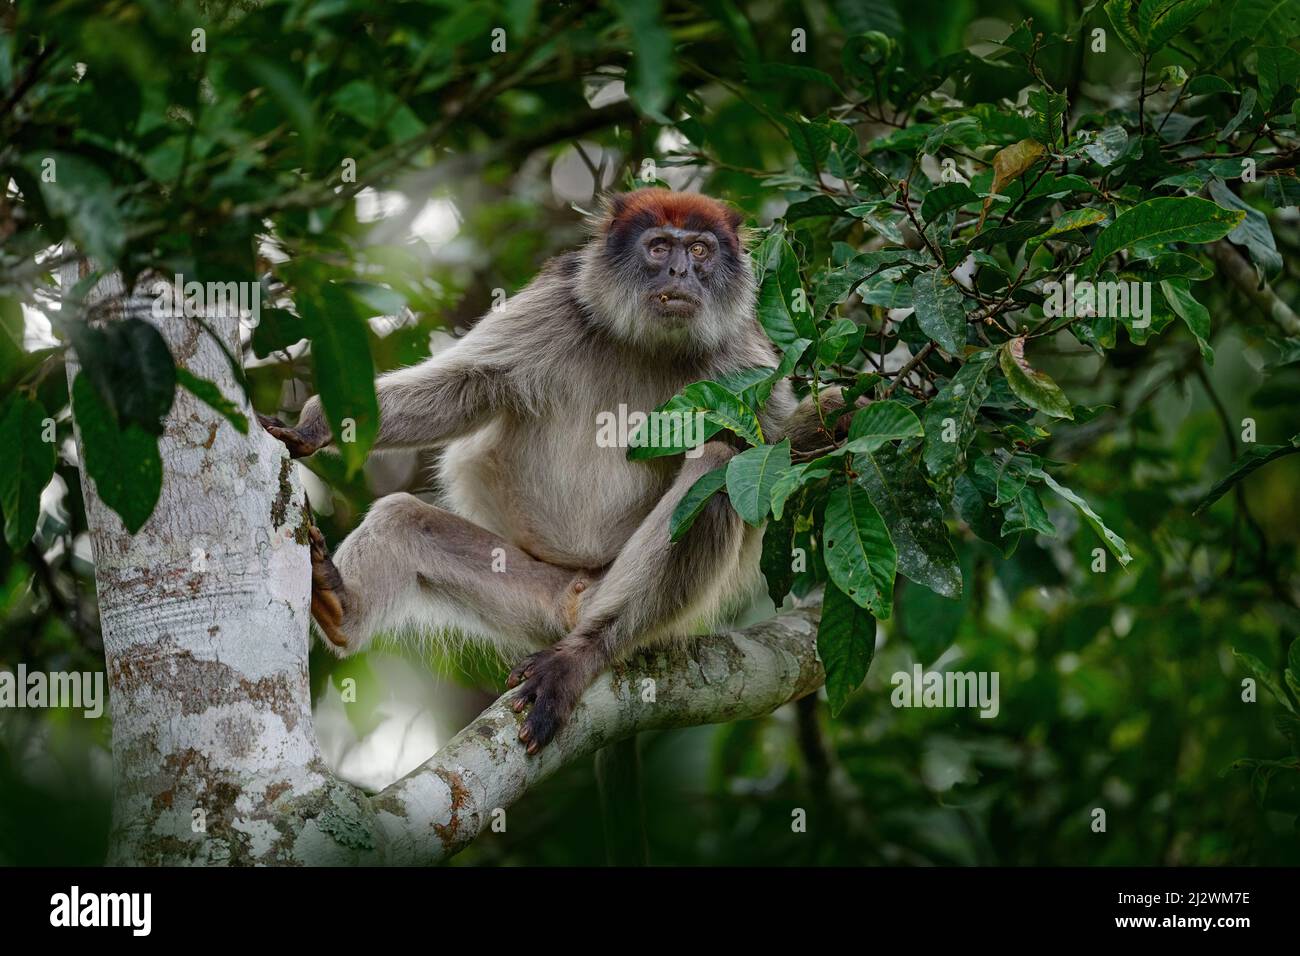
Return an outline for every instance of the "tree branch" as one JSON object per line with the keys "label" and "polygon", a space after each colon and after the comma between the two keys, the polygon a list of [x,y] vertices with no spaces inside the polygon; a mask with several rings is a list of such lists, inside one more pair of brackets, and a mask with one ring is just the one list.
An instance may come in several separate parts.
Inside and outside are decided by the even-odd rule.
{"label": "tree branch", "polygon": [[1300,319],[1292,308],[1279,298],[1267,284],[1260,284],[1253,266],[1226,240],[1219,240],[1208,245],[1208,251],[1224,274],[1262,313],[1273,321],[1288,335],[1300,335]]}
{"label": "tree branch", "polygon": [[508,708],[514,691],[501,697],[418,769],[370,799],[375,837],[374,856],[360,862],[426,866],[454,855],[492,825],[495,817],[564,765],[639,732],[759,717],[818,689],[825,677],[815,652],[818,607],[800,608],[740,631],[712,635],[686,645],[645,653],[603,675],[585,694],[569,724],[539,756],[529,757],[516,737],[521,718]]}

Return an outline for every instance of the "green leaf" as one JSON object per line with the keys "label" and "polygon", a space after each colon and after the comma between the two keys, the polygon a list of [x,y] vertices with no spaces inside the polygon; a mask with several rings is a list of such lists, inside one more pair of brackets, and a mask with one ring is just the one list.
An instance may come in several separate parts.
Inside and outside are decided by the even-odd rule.
{"label": "green leaf", "polygon": [[5,539],[13,551],[17,552],[30,541],[35,531],[40,512],[40,496],[53,475],[56,461],[55,444],[44,440],[46,413],[42,404],[19,391],[10,396],[0,413],[0,448],[4,449],[6,464],[0,471],[0,507],[5,519]]}
{"label": "green leaf", "polygon": [[176,372],[178,383],[229,421],[232,426],[243,435],[248,433],[248,418],[238,410],[234,403],[224,397],[216,384],[208,380],[195,376],[183,367],[177,367]]}
{"label": "green leaf", "polygon": [[930,261],[926,253],[907,249],[885,249],[856,255],[841,266],[827,270],[819,275],[814,292],[815,314],[819,319],[825,316],[833,306],[844,301],[858,285],[889,267],[902,264],[925,264]]}
{"label": "green leaf", "polygon": [[962,297],[957,284],[941,266],[917,277],[912,284],[913,303],[918,324],[925,333],[949,354],[960,355],[964,347],[966,338],[966,315],[962,305]]}
{"label": "green leaf", "polygon": [[1114,125],[1105,127],[1098,131],[1084,147],[1084,152],[1094,161],[1103,167],[1108,167],[1115,163],[1125,151],[1128,145],[1129,137],[1127,132],[1122,126]]}
{"label": "green leaf", "polygon": [[25,157],[23,164],[39,185],[41,196],[51,215],[66,222],[68,231],[78,246],[93,258],[99,268],[111,268],[115,266],[125,246],[126,229],[122,213],[116,203],[116,191],[112,181],[102,168],[80,155],[55,151],[45,151]]}
{"label": "green leaf", "polygon": [[1223,238],[1244,219],[1244,212],[1224,210],[1211,201],[1194,197],[1160,197],[1141,203],[1125,211],[1099,233],[1092,253],[1079,269],[1085,274],[1095,273],[1110,255],[1141,242],[1148,245],[1176,242],[1205,243]]}
{"label": "green leaf", "polygon": [[25,321],[20,300],[13,296],[0,296],[0,387],[24,364],[26,354],[24,348]]}
{"label": "green leaf", "polygon": [[727,466],[720,466],[701,476],[686,492],[676,506],[670,518],[669,530],[671,541],[679,541],[687,532],[714,494],[722,489],[727,481]]}
{"label": "green leaf", "polygon": [[1162,48],[1168,41],[1188,27],[1203,12],[1211,5],[1212,0],[1142,0],[1137,17],[1138,29],[1144,40],[1144,48],[1149,54],[1153,54]]}
{"label": "green leaf", "polygon": [[1025,532],[1032,532],[1050,537],[1056,535],[1057,530],[1047,514],[1040,497],[1032,486],[1026,484],[1004,510],[1005,518],[1000,534],[1004,537]]}
{"label": "green leaf", "polygon": [[[341,287],[325,283],[315,289],[301,289],[296,300],[304,328],[311,339],[314,378],[324,409],[349,476],[355,474],[362,466],[378,432],[379,411],[374,386],[374,369],[364,322],[357,317],[352,300]],[[349,434],[354,440],[344,440]]]}
{"label": "green leaf", "polygon": [[1217,136],[1218,141],[1226,141],[1249,116],[1254,108],[1259,95],[1255,89],[1248,89],[1243,92],[1238,111],[1220,131]]}
{"label": "green leaf", "polygon": [[810,463],[793,467],[778,477],[773,485],[771,493],[771,506],[773,517],[780,521],[783,517],[785,503],[798,490],[814,481],[827,477],[833,472],[823,467],[814,467]]}
{"label": "green leaf", "polygon": [[861,345],[865,328],[848,318],[839,318],[824,331],[818,345],[818,360],[824,366],[833,365],[841,361],[846,361],[856,354]]}
{"label": "green leaf", "polygon": [[752,445],[764,445],[761,426],[755,412],[739,398],[715,382],[698,382],[688,386],[681,392],[681,397],[687,407],[695,411],[702,411],[707,419],[740,436]]}
{"label": "green leaf", "polygon": [[975,434],[975,420],[980,407],[989,393],[987,378],[998,353],[994,351],[985,351],[971,356],[967,362],[927,405],[924,421],[925,433],[923,457],[928,471],[945,486],[949,486],[965,458],[965,452]]}
{"label": "green leaf", "polygon": [[1068,488],[1060,484],[1046,472],[1040,470],[1035,473],[1049,488],[1076,508],[1096,533],[1100,536],[1114,556],[1119,560],[1122,566],[1127,566],[1133,558],[1123,538],[1108,528],[1099,516],[1084,499]]}
{"label": "green leaf", "polygon": [[1207,494],[1197,505],[1193,514],[1199,514],[1219,499],[1237,483],[1267,463],[1300,451],[1300,434],[1296,434],[1287,445],[1262,445],[1252,448],[1237,459],[1232,468],[1222,479],[1213,486]]}
{"label": "green leaf", "polygon": [[1267,217],[1234,194],[1222,181],[1215,179],[1210,183],[1209,190],[1211,196],[1218,205],[1227,209],[1241,212],[1245,219],[1227,235],[1228,241],[1246,248],[1251,258],[1268,278],[1275,278],[1282,268],[1283,262],[1278,250]]}
{"label": "green leaf", "polygon": [[1195,338],[1203,358],[1209,366],[1213,364],[1214,353],[1208,342],[1211,331],[1211,320],[1208,310],[1196,300],[1191,290],[1189,281],[1185,278],[1170,278],[1159,283],[1166,300],[1174,311],[1185,323]]}
{"label": "green leaf", "polygon": [[844,450],[849,452],[864,453],[872,451],[891,441],[924,435],[921,422],[913,411],[898,401],[882,400],[870,404],[856,411],[851,419]]}
{"label": "green leaf", "polygon": [[1130,0],[1106,0],[1104,8],[1123,44],[1132,53],[1139,56],[1144,52],[1145,44],[1139,32],[1134,15],[1137,9],[1131,6]]}
{"label": "green leaf", "polygon": [[765,271],[758,294],[757,317],[770,339],[784,349],[800,338],[816,340],[817,334],[811,311],[807,308],[800,312],[793,311],[803,295],[798,268],[798,262],[793,250],[784,238],[774,239],[770,247],[770,258],[764,263]]}
{"label": "green leaf", "polygon": [[1300,53],[1288,47],[1271,46],[1258,49],[1257,57],[1257,68],[1260,102],[1265,109],[1270,109],[1283,104],[1273,102],[1277,96],[1285,87],[1295,89],[1300,83]]}
{"label": "green leaf", "polygon": [[1047,231],[1030,238],[1026,243],[1027,249],[1031,250],[1035,249],[1045,241],[1055,236],[1078,230],[1104,221],[1106,217],[1102,210],[1093,208],[1085,208],[1068,211],[1060,217],[1055,222]]}
{"label": "green leaf", "polygon": [[726,470],[727,491],[733,507],[746,523],[757,527],[765,520],[770,510],[772,491],[777,479],[791,469],[790,442],[786,439],[776,445],[763,445],[749,449],[733,457],[728,463]]}
{"label": "green leaf", "polygon": [[817,638],[817,652],[826,673],[826,688],[832,715],[838,715],[852,694],[862,683],[868,672],[875,650],[875,621],[871,614],[852,600],[833,584],[826,584]]}
{"label": "green leaf", "polygon": [[781,117],[797,159],[805,171],[815,174],[825,168],[832,142],[829,128],[824,122],[812,122],[796,117]]}
{"label": "green leaf", "polygon": [[1003,518],[994,508],[990,507],[986,498],[977,487],[971,475],[963,473],[956,478],[953,490],[953,501],[959,515],[976,535],[998,549],[1005,559],[1013,554],[1019,542],[1019,534],[1008,538],[1002,536]]}
{"label": "green leaf", "polygon": [[941,214],[951,209],[980,201],[980,197],[968,186],[962,183],[953,182],[936,186],[926,194],[921,206],[921,213],[925,223],[931,223]]}
{"label": "green leaf", "polygon": [[84,371],[76,376],[72,390],[72,407],[84,454],[83,466],[104,503],[120,516],[126,529],[133,534],[139,531],[152,513],[161,491],[163,469],[156,438],[134,423],[128,423],[121,430]]}
{"label": "green leaf", "polygon": [[889,619],[891,612],[893,585],[898,556],[885,523],[864,488],[850,481],[832,491],[827,502],[824,523],[824,560],[831,579],[855,602],[881,619]]}
{"label": "green leaf", "polygon": [[793,532],[796,515],[792,513],[783,518],[770,520],[764,529],[760,565],[767,587],[768,593],[777,609],[781,607],[794,582],[795,576],[793,565]]}
{"label": "green leaf", "polygon": [[71,322],[67,327],[83,372],[96,389],[119,425],[134,424],[154,435],[162,435],[163,420],[170,410],[174,397],[176,382],[175,366],[169,348],[156,327],[141,319],[133,317],[109,323],[102,328],[93,328],[82,322]]}
{"label": "green leaf", "polygon": [[1300,34],[1300,0],[1236,0],[1231,9],[1229,36],[1233,43],[1242,40],[1254,40],[1261,35],[1276,39],[1289,39]]}
{"label": "green leaf", "polygon": [[885,446],[872,451],[855,454],[853,463],[859,479],[885,523],[898,554],[898,571],[911,580],[949,598],[958,598],[962,591],[961,571],[949,539],[942,505],[908,454],[893,446]]}
{"label": "green leaf", "polygon": [[1041,460],[1034,456],[1019,454],[1008,454],[1004,452],[998,457],[984,456],[975,461],[974,472],[993,488],[993,505],[1004,505],[1013,501],[1024,487],[1035,470],[1041,466]]}
{"label": "green leaf", "polygon": [[672,36],[663,21],[661,0],[613,0],[612,6],[627,30],[633,56],[627,91],[629,98],[644,112],[653,116],[662,114],[672,99],[676,70]]}
{"label": "green leaf", "polygon": [[1069,401],[1051,378],[1030,366],[1024,354],[1026,337],[1020,336],[1007,341],[999,352],[999,363],[1014,394],[1028,406],[1058,418],[1073,419],[1073,414]]}
{"label": "green leaf", "polygon": [[1068,103],[1066,95],[1062,93],[1055,93],[1044,90],[1031,90],[1028,95],[1028,104],[1033,113],[1030,119],[1030,133],[1033,139],[1050,146],[1056,143],[1062,136],[1062,118],[1066,112]]}

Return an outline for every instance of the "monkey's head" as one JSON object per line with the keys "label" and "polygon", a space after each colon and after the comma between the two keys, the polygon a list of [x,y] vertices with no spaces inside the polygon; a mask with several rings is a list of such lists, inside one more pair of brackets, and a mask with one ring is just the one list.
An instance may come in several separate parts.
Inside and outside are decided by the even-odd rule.
{"label": "monkey's head", "polygon": [[584,297],[620,337],[648,345],[676,344],[706,350],[715,348],[750,319],[755,289],[752,270],[741,241],[739,212],[723,203],[703,195],[649,188],[611,196],[587,253],[582,284]]}

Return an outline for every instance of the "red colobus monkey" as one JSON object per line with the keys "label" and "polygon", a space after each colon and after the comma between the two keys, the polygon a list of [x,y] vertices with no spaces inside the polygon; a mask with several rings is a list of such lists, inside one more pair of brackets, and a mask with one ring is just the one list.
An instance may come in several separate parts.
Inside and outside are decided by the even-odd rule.
{"label": "red colobus monkey", "polygon": [[[591,681],[613,661],[651,642],[681,637],[749,600],[757,586],[762,531],[745,525],[722,494],[714,497],[680,541],[669,541],[669,518],[681,497],[702,475],[724,463],[738,450],[724,440],[709,440],[697,456],[630,461],[625,449],[597,444],[597,415],[620,408],[649,413],[688,384],[746,368],[777,365],[777,355],[754,316],[755,282],[736,210],[703,195],[646,189],[612,197],[588,244],[551,261],[525,289],[487,315],[453,346],[418,365],[382,375],[376,382],[381,419],[376,449],[441,446],[441,507],[402,493],[380,498],[330,559],[318,530],[312,533],[312,614],[330,647],[341,656],[359,649],[377,632],[455,633],[523,658],[510,674],[509,686],[522,685],[514,708],[532,705],[518,735],[532,754],[552,740]],[[797,447],[818,445],[816,414],[797,414],[789,382],[780,382],[759,417],[772,442],[791,432]],[[311,399],[294,428],[263,421],[295,457],[310,454],[333,440],[317,399]]]}

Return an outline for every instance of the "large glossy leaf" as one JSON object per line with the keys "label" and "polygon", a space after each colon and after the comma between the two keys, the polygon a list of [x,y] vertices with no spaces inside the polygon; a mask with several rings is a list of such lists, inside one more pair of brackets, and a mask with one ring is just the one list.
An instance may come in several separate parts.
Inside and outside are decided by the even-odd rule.
{"label": "large glossy leaf", "polygon": [[4,514],[4,537],[12,550],[19,551],[34,535],[40,512],[40,499],[42,492],[53,476],[56,459],[54,442],[44,442],[46,411],[40,403],[21,392],[14,392],[0,409],[0,446],[5,456],[5,465],[0,470],[0,510]]}
{"label": "large glossy leaf", "polygon": [[848,482],[832,491],[827,503],[824,522],[824,560],[831,579],[860,606],[869,610],[879,619],[888,619],[891,613],[894,576],[897,568],[898,555],[883,519],[871,501],[866,490],[856,483]]}
{"label": "large glossy leaf", "polygon": [[890,441],[923,435],[922,424],[913,411],[898,401],[883,400],[874,402],[855,412],[850,422],[845,449],[851,452],[869,452]]}
{"label": "large glossy leaf", "polygon": [[851,694],[861,685],[867,674],[874,654],[876,634],[875,620],[869,612],[857,604],[832,583],[828,583],[825,588],[817,639],[817,652],[826,673],[826,688],[832,715],[836,715],[842,710]]}
{"label": "large glossy leaf", "polygon": [[908,454],[890,444],[872,451],[855,454],[853,461],[859,479],[885,523],[898,554],[898,571],[913,581],[923,585],[948,598],[957,598],[963,589],[961,572],[949,538],[942,505]]}
{"label": "large glossy leaf", "polygon": [[163,469],[156,438],[132,422],[120,427],[83,371],[76,376],[72,389],[72,404],[84,454],[83,466],[104,503],[119,515],[128,531],[133,534],[140,530],[153,511],[162,487]]}
{"label": "large glossy leaf", "polygon": [[810,307],[801,311],[797,309],[801,286],[797,259],[792,248],[784,238],[778,237],[767,243],[765,270],[758,296],[757,317],[770,339],[783,349],[800,338],[815,340],[817,335]]}
{"label": "large glossy leaf", "polygon": [[1223,238],[1244,219],[1244,212],[1225,210],[1211,201],[1194,197],[1159,197],[1139,204],[1125,211],[1099,233],[1092,253],[1080,268],[1081,273],[1095,273],[1110,255],[1141,242],[1147,244],[1177,242],[1204,243]]}
{"label": "large glossy leaf", "polygon": [[979,201],[979,197],[968,185],[955,182],[942,184],[933,188],[926,194],[921,207],[921,214],[926,223],[932,222],[940,215],[948,210]]}
{"label": "large glossy leaf", "polygon": [[938,267],[917,277],[912,284],[913,300],[917,321],[923,331],[949,354],[959,355],[965,345],[967,320],[962,305],[962,297],[956,282],[948,275],[945,269]]}
{"label": "large glossy leaf", "polygon": [[733,507],[746,523],[757,526],[765,520],[770,510],[772,490],[777,480],[791,468],[790,443],[788,438],[776,445],[761,445],[747,450],[733,457],[728,463],[726,470],[727,491]]}

